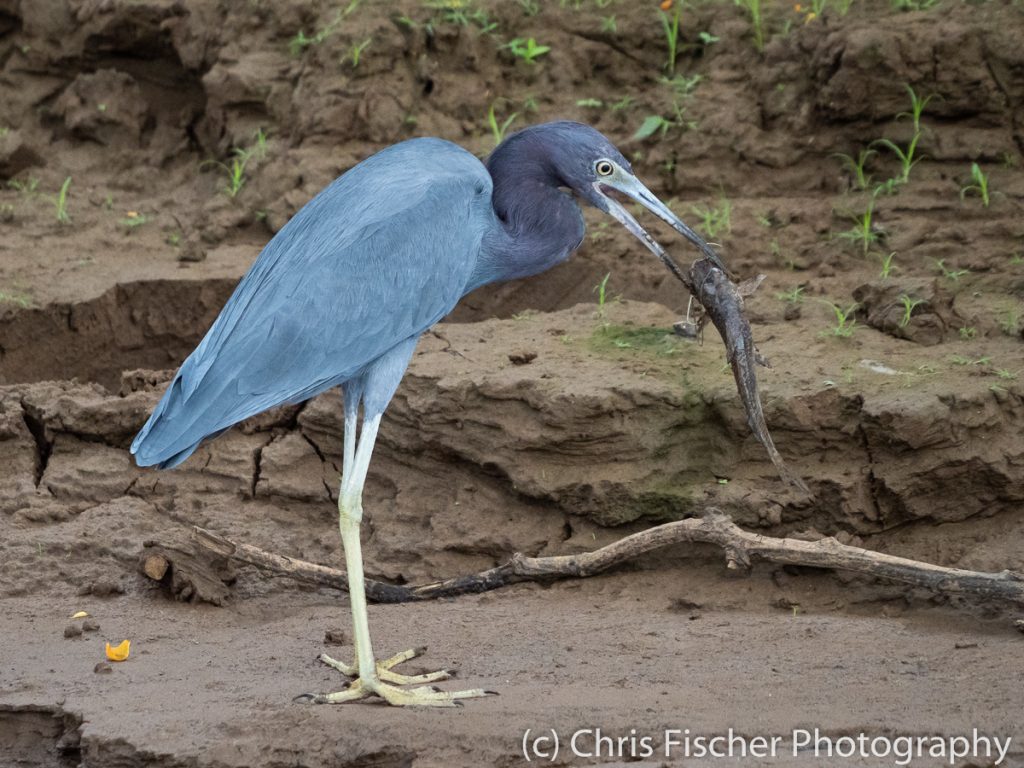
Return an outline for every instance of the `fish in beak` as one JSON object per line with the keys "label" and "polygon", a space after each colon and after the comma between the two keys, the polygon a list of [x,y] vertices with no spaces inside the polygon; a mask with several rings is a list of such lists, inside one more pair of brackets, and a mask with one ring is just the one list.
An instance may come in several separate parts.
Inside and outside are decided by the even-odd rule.
{"label": "fish in beak", "polygon": [[597,198],[598,207],[618,221],[639,240],[681,280],[682,274],[680,268],[661,246],[620,203],[608,194],[607,190],[615,190],[644,206],[695,245],[707,259],[724,273],[728,272],[716,251],[701,237],[681,220],[642,183],[633,175],[616,164],[611,164],[613,169],[611,174],[599,178],[593,185]]}

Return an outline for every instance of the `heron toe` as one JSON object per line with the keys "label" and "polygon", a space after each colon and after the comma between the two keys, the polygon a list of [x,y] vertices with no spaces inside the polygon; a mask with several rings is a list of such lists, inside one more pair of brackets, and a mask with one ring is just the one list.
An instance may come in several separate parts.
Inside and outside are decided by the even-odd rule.
{"label": "heron toe", "polygon": [[[449,670],[442,670],[414,675],[406,675],[393,671],[393,667],[421,655],[426,651],[426,647],[422,647],[404,651],[376,663],[377,676],[379,681],[398,685],[418,685],[450,679],[452,675]],[[347,664],[331,657],[326,654],[320,654],[319,660],[349,677],[358,678],[358,670],[356,666]]]}
{"label": "heron toe", "polygon": [[377,695],[392,706],[461,707],[460,699],[484,697],[490,695],[498,695],[494,692],[481,689],[473,689],[458,691],[444,691],[433,686],[422,686],[408,689],[378,680],[366,680],[357,677],[346,689],[334,693],[324,694],[304,694],[296,698],[297,701],[320,704],[334,704],[355,701]]}

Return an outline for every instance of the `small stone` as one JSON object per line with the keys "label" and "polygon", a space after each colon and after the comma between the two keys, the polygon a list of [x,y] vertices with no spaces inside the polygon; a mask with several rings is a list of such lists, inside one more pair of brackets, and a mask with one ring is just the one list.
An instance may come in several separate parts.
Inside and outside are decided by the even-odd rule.
{"label": "small stone", "polygon": [[67,625],[64,629],[63,633],[65,638],[72,638],[77,637],[81,635],[83,630],[78,624],[73,623]]}
{"label": "small stone", "polygon": [[86,632],[91,632],[98,631],[100,627],[99,623],[94,619],[88,618],[83,621],[81,626],[82,630]]}
{"label": "small stone", "polygon": [[101,674],[108,674],[112,673],[112,665],[107,662],[98,662],[94,667],[94,673]]}
{"label": "small stone", "polygon": [[346,636],[344,631],[340,629],[330,629],[325,632],[324,643],[330,645],[344,645],[346,641]]}
{"label": "small stone", "polygon": [[530,350],[519,350],[508,355],[508,359],[515,365],[523,365],[528,364],[537,358],[537,352]]}

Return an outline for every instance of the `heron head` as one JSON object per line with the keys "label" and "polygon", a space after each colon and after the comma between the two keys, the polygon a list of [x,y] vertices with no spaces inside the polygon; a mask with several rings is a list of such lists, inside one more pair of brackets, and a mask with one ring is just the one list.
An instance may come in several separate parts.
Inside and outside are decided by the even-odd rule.
{"label": "heron head", "polygon": [[636,177],[629,162],[609,140],[593,128],[579,123],[562,122],[550,125],[557,128],[557,148],[550,154],[560,181],[589,203],[618,221],[670,268],[674,266],[665,251],[614,196],[618,193],[644,206],[691,242],[716,266],[727,272],[717,253],[708,243],[681,220]]}

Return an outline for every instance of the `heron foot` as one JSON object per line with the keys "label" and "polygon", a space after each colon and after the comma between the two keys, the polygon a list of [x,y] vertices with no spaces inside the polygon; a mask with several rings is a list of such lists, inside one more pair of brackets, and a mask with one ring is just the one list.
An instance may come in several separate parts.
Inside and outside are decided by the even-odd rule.
{"label": "heron foot", "polygon": [[[443,670],[415,675],[406,675],[393,671],[393,667],[421,655],[426,651],[425,646],[401,652],[381,661],[376,662],[377,681],[399,685],[417,685],[445,680],[449,679],[452,675],[449,670]],[[337,660],[325,654],[321,654],[318,658],[323,663],[339,671],[347,677],[358,678],[358,667]]]}
{"label": "heron foot", "polygon": [[346,689],[338,692],[325,694],[304,694],[295,700],[308,703],[321,704],[335,704],[358,700],[376,695],[392,706],[461,707],[461,699],[482,697],[496,694],[496,692],[479,689],[456,691],[443,691],[433,686],[424,686],[406,689],[376,680],[366,680],[357,677]]}

